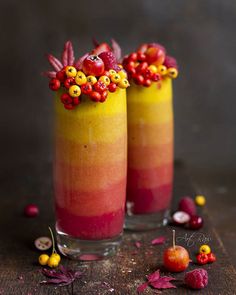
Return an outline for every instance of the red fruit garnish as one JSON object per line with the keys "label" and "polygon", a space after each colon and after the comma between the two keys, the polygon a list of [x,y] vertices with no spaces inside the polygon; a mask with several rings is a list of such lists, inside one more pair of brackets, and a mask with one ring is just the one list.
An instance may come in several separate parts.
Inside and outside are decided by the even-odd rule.
{"label": "red fruit garnish", "polygon": [[136,52],[131,53],[128,57],[129,62],[130,61],[135,61],[133,62],[137,61],[138,55]]}
{"label": "red fruit garnish", "polygon": [[64,69],[56,73],[56,78],[61,82],[63,82],[66,78],[65,70]]}
{"label": "red fruit garnish", "polygon": [[101,93],[101,97],[100,102],[104,102],[106,99],[108,95],[108,91],[106,90]]}
{"label": "red fruit garnish", "polygon": [[208,254],[207,253],[208,259],[208,263],[212,263],[216,261],[216,257],[212,252]]}
{"label": "red fruit garnish", "polygon": [[163,64],[163,63],[165,59],[165,52],[162,47],[150,47],[146,50],[145,55],[146,53],[146,59],[149,65],[150,64],[154,64],[158,66],[159,65]]}
{"label": "red fruit garnish", "polygon": [[173,246],[165,250],[163,256],[164,267],[169,271],[174,272],[180,272],[185,270],[189,265],[190,260],[188,251],[183,247],[181,246],[175,245],[175,230],[173,230]]}
{"label": "red fruit garnish", "polygon": [[178,67],[176,59],[170,56],[166,56],[165,59],[164,63],[163,64],[168,68],[172,67],[178,69]]}
{"label": "red fruit garnish", "polygon": [[92,92],[92,88],[93,89],[91,84],[90,83],[86,83],[80,86],[81,88],[81,92],[84,94],[88,95]]}
{"label": "red fruit garnish", "polygon": [[140,74],[144,74],[146,71],[148,67],[148,63],[146,62],[141,62],[136,68],[136,72]]}
{"label": "red fruit garnish", "polygon": [[152,81],[149,79],[145,79],[143,83],[143,86],[148,87],[150,86]]}
{"label": "red fruit garnish", "polygon": [[100,93],[96,91],[92,91],[90,94],[91,99],[96,102],[99,102],[101,98],[101,94]]}
{"label": "red fruit garnish", "polygon": [[151,243],[153,245],[159,245],[164,243],[166,239],[164,236],[159,236],[161,237],[158,237],[152,240]]}
{"label": "red fruit garnish", "polygon": [[187,196],[188,197],[182,197],[180,201],[179,202],[179,211],[183,211],[187,213],[191,216],[196,214],[196,207],[195,203],[193,199]]}
{"label": "red fruit garnish", "polygon": [[134,76],[134,80],[136,84],[141,85],[142,85],[144,81],[144,77],[143,76],[139,74],[135,74]]}
{"label": "red fruit garnish", "polygon": [[30,217],[36,217],[39,213],[39,209],[37,205],[33,204],[31,204],[27,205],[24,209],[24,212],[25,216]]}
{"label": "red fruit garnish", "polygon": [[138,52],[138,56],[137,57],[138,61],[140,61],[141,62],[146,60],[146,55],[144,53]]}
{"label": "red fruit garnish", "polygon": [[161,79],[161,75],[158,73],[153,73],[151,77],[152,81],[155,81],[156,82],[160,80]]}
{"label": "red fruit garnish", "polygon": [[105,68],[105,70],[115,69],[116,65],[117,65],[117,61],[115,55],[110,51],[105,51],[107,52],[103,52],[99,54],[99,57],[103,60]]}
{"label": "red fruit garnish", "polygon": [[111,50],[110,46],[106,43],[102,43],[96,47],[92,52],[92,54],[97,55],[98,55],[103,52],[111,51]]}
{"label": "red fruit garnish", "polygon": [[208,255],[203,253],[201,253],[196,256],[197,262],[198,264],[203,265],[208,263]]}
{"label": "red fruit garnish", "polygon": [[206,270],[204,269],[199,268],[192,271],[186,273],[185,276],[184,281],[186,285],[193,289],[201,289],[206,287],[208,283],[208,274]]}
{"label": "red fruit garnish", "polygon": [[80,101],[79,97],[74,97],[73,100],[73,105],[75,105],[75,106],[79,104],[80,102]]}
{"label": "red fruit garnish", "polygon": [[90,55],[84,59],[82,67],[83,71],[86,75],[90,75],[99,76],[103,74],[104,70],[104,63],[101,58],[96,55]]}
{"label": "red fruit garnish", "polygon": [[203,218],[199,216],[195,215],[196,216],[191,216],[191,218],[189,222],[189,228],[192,229],[196,230],[201,228],[203,225]]}
{"label": "red fruit garnish", "polygon": [[65,104],[72,104],[73,100],[71,96],[67,93],[63,93],[60,98],[62,103]]}
{"label": "red fruit garnish", "polygon": [[57,91],[60,87],[60,81],[58,79],[54,78],[52,78],[49,83],[49,88],[54,91]]}
{"label": "red fruit garnish", "polygon": [[187,213],[183,211],[178,211],[174,213],[172,217],[173,222],[178,225],[182,225],[188,223],[190,220],[190,215]]}
{"label": "red fruit garnish", "polygon": [[117,87],[118,86],[114,83],[110,83],[108,87],[108,90],[111,92],[115,92]]}
{"label": "red fruit garnish", "polygon": [[96,91],[100,93],[101,93],[107,89],[107,88],[106,84],[101,81],[97,81],[99,82],[96,82],[93,86],[95,90]]}
{"label": "red fruit garnish", "polygon": [[73,110],[75,108],[75,104],[74,106],[71,102],[71,104],[64,104],[64,108],[68,110]]}
{"label": "red fruit garnish", "polygon": [[71,88],[69,87],[75,84],[75,79],[71,77],[69,78],[68,78],[64,81],[64,85],[67,89]]}

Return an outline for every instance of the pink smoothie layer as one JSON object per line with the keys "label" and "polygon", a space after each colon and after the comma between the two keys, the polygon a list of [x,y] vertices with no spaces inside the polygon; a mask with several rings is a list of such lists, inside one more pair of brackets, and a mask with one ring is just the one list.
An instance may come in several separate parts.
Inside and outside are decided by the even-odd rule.
{"label": "pink smoothie layer", "polygon": [[111,238],[119,235],[122,231],[123,227],[124,213],[124,209],[120,209],[120,210],[104,214],[100,216],[77,216],[69,212],[65,209],[56,206],[57,228],[61,231],[74,237],[78,237],[80,239],[96,240],[105,239]]}
{"label": "pink smoothie layer", "polygon": [[132,202],[133,206],[131,210],[132,210],[132,213],[136,214],[140,214],[153,213],[164,210],[168,208],[170,204],[172,196],[172,183],[171,183],[157,187],[149,188],[129,188],[127,192],[129,202]]}

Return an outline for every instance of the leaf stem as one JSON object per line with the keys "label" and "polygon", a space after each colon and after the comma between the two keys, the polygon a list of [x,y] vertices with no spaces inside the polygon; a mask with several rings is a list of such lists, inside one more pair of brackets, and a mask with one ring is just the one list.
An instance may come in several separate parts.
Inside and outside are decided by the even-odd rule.
{"label": "leaf stem", "polygon": [[172,230],[173,237],[172,235],[173,241],[173,248],[175,249],[176,244],[175,243],[175,239],[176,241],[175,236],[175,230]]}
{"label": "leaf stem", "polygon": [[52,245],[53,247],[52,254],[55,253],[57,253],[55,249],[55,241],[53,233],[51,227],[50,226],[48,227],[49,229],[52,240]]}

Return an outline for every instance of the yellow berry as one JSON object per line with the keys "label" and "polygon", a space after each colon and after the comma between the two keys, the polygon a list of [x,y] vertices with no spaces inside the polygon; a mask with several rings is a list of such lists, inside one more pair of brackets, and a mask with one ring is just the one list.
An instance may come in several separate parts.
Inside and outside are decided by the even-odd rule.
{"label": "yellow berry", "polygon": [[70,96],[72,97],[76,97],[80,96],[81,92],[81,90],[79,86],[77,85],[72,85],[71,87],[70,85],[69,92]]}
{"label": "yellow berry", "polygon": [[86,83],[87,82],[87,78],[85,74],[81,71],[78,71],[76,76],[75,79],[76,84],[80,86]]}
{"label": "yellow berry", "polygon": [[91,75],[89,76],[87,76],[87,82],[91,84],[92,85],[94,85],[97,81],[96,77]]}
{"label": "yellow berry", "polygon": [[122,88],[126,88],[130,86],[130,85],[127,79],[124,78],[122,79],[121,80],[118,84],[119,87]]}
{"label": "yellow berry", "polygon": [[53,255],[51,255],[48,260],[47,263],[48,266],[52,268],[54,268],[58,266],[59,264],[59,262],[57,258],[52,256]]}
{"label": "yellow berry", "polygon": [[53,257],[58,260],[58,264],[61,260],[61,256],[57,253],[54,253],[49,257]]}
{"label": "yellow berry", "polygon": [[199,206],[204,206],[206,202],[206,200],[204,196],[202,195],[197,195],[195,198],[195,203]]}
{"label": "yellow berry", "polygon": [[41,254],[38,259],[39,264],[45,266],[43,265],[47,265],[49,258],[50,257],[46,254]]}
{"label": "yellow berry", "polygon": [[167,74],[167,70],[166,66],[162,65],[159,65],[157,68],[158,73],[159,73],[164,76],[165,75]]}
{"label": "yellow berry", "polygon": [[120,75],[121,79],[127,79],[127,75],[125,71],[122,70],[117,73]]}
{"label": "yellow berry", "polygon": [[110,76],[111,75],[116,74],[116,71],[112,69],[110,70],[109,71]]}
{"label": "yellow berry", "polygon": [[103,82],[107,87],[110,83],[110,81],[109,77],[104,75],[105,76],[101,76],[99,79],[99,81]]}
{"label": "yellow berry", "polygon": [[75,77],[77,73],[77,71],[75,67],[71,66],[67,66],[65,70],[66,76],[69,77]]}
{"label": "yellow berry", "polygon": [[168,68],[167,73],[170,78],[177,78],[178,74],[178,70],[175,68]]}
{"label": "yellow berry", "polygon": [[207,254],[211,253],[211,248],[207,245],[202,245],[199,249],[199,253]]}
{"label": "yellow berry", "polygon": [[148,69],[153,73],[157,73],[158,71],[157,67],[155,65],[152,65],[148,66]]}
{"label": "yellow berry", "polygon": [[118,83],[122,80],[121,79],[120,75],[116,73],[117,74],[112,74],[110,78],[112,82],[117,84]]}

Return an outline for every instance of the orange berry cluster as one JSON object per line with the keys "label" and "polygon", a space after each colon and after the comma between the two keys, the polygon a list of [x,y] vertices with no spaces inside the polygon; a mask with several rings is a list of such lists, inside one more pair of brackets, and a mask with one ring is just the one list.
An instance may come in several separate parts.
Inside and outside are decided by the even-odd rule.
{"label": "orange berry cluster", "polygon": [[56,91],[61,88],[67,91],[61,94],[61,101],[66,109],[71,110],[80,104],[81,99],[80,98],[81,94],[88,95],[92,101],[97,102],[104,102],[108,96],[108,92],[116,92],[117,87],[122,88],[127,88],[129,85],[126,72],[122,69],[118,71],[118,72],[114,70],[104,71],[101,76],[90,75],[86,75],[83,70],[78,70],[73,66],[66,66],[61,70],[56,73],[56,78],[52,78],[49,83],[50,90]]}

